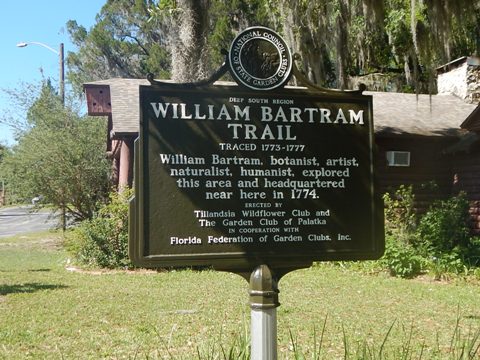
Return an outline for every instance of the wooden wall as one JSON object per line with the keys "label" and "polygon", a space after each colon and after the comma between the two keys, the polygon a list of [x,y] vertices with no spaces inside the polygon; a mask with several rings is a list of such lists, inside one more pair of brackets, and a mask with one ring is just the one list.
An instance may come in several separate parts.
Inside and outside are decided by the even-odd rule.
{"label": "wooden wall", "polygon": [[456,176],[457,181],[454,187],[454,192],[465,191],[470,202],[470,206],[471,226],[475,234],[480,235],[480,144],[477,144],[470,148],[468,152],[457,153],[453,158],[453,162],[452,171]]}
{"label": "wooden wall", "polygon": [[[382,194],[396,189],[401,185],[408,185],[412,183],[416,200],[415,206],[418,213],[424,213],[435,199],[445,199],[462,191],[466,193],[470,203],[470,224],[473,234],[480,235],[480,144],[475,145],[467,150],[453,154],[446,154],[445,150],[459,140],[449,138],[409,137],[377,137],[378,156],[376,169],[379,180],[379,187]],[[388,167],[386,159],[386,151],[411,151],[411,167]]]}
{"label": "wooden wall", "polygon": [[[451,138],[441,137],[424,137],[420,136],[414,137],[380,137],[376,136],[376,141],[378,148],[377,171],[381,194],[395,190],[402,185],[413,185],[414,194],[416,199],[415,206],[418,212],[422,213],[426,211],[433,200],[450,196],[452,192],[453,175],[452,172],[452,160],[450,156],[445,156],[443,153],[446,148],[452,144],[455,140]],[[387,151],[410,151],[410,167],[393,167],[387,165],[386,156]]]}

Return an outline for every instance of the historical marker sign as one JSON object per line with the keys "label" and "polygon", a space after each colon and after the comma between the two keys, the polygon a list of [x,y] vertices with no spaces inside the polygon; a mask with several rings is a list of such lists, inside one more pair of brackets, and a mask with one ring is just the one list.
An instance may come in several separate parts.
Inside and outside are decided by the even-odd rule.
{"label": "historical marker sign", "polygon": [[130,254],[134,263],[141,266],[213,265],[219,268],[250,269],[258,264],[286,267],[290,264],[326,260],[355,260],[379,258],[384,249],[383,206],[375,189],[372,102],[371,96],[342,93],[327,95],[298,88],[276,90],[272,92],[253,91],[235,86],[215,86],[193,89],[165,86],[143,86],[140,90],[141,126],[136,152],[135,200],[132,205]]}
{"label": "historical marker sign", "polygon": [[[130,258],[135,265],[150,267],[205,265],[238,273],[250,280],[251,340],[252,359],[276,359],[276,308],[279,304],[277,287],[280,277],[290,271],[307,266],[313,261],[374,259],[382,256],[384,248],[383,207],[375,187],[372,99],[357,92],[311,91],[301,88],[282,89],[293,71],[299,79],[303,77],[292,63],[291,55],[285,43],[277,33],[262,27],[254,27],[241,32],[233,42],[226,62],[232,75],[240,86],[209,86],[168,84],[150,80],[153,86],[140,86],[140,132],[135,151],[135,197],[130,204]],[[225,65],[211,77],[217,79],[227,71]]]}

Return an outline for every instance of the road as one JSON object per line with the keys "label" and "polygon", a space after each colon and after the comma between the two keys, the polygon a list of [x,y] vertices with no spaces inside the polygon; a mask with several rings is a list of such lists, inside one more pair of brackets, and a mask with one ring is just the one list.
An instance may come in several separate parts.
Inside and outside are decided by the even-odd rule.
{"label": "road", "polygon": [[0,208],[0,237],[4,237],[16,235],[24,233],[46,230],[54,228],[57,224],[57,219],[51,216],[51,212],[45,209],[37,212],[32,210],[32,206],[26,205],[25,206]]}

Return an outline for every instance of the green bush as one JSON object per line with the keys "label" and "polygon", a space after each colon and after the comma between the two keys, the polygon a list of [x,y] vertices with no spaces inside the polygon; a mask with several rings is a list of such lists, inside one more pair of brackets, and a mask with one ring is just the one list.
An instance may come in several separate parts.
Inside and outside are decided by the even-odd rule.
{"label": "green bush", "polygon": [[391,236],[387,236],[385,253],[382,261],[389,271],[391,275],[404,278],[411,278],[417,276],[422,272],[424,260],[416,251],[413,246],[399,241],[395,238]]}
{"label": "green bush", "polygon": [[457,247],[461,249],[466,249],[470,241],[470,230],[468,226],[468,214],[469,204],[464,193],[459,195],[442,201],[436,201],[427,212],[420,220],[417,230],[418,240],[427,248],[431,249],[434,255],[438,255],[450,252]]}
{"label": "green bush", "polygon": [[479,267],[480,265],[480,239],[479,235],[474,237],[469,238],[467,243],[463,250],[463,254],[462,255],[465,263],[471,267]]}
{"label": "green bush", "polygon": [[422,270],[423,259],[412,245],[414,242],[415,230],[417,219],[414,207],[415,198],[413,192],[412,186],[401,185],[395,192],[387,193],[383,196],[384,201],[385,217],[386,246],[385,253],[381,261],[382,265],[387,268],[391,275],[406,278],[410,278],[419,274]]}
{"label": "green bush", "polygon": [[101,207],[97,214],[90,220],[84,221],[69,234],[67,238],[67,247],[73,254],[76,260],[86,265],[110,268],[127,267],[131,266],[128,256],[128,200],[132,194],[132,190],[125,190],[120,193],[114,192],[110,193],[110,200],[108,204]]}
{"label": "green bush", "polygon": [[473,274],[473,275],[476,279],[480,281],[480,267],[475,268],[472,272]]}
{"label": "green bush", "polygon": [[462,258],[457,249],[447,254],[442,254],[437,257],[433,257],[430,262],[428,266],[433,275],[435,280],[439,280],[447,278],[449,274],[459,274],[466,271],[466,267]]}
{"label": "green bush", "polygon": [[417,221],[418,216],[413,209],[415,200],[411,186],[402,186],[393,193],[384,195],[385,214],[386,246],[385,254],[381,262],[393,276],[406,277],[412,277],[417,275],[427,268],[434,275],[435,279],[441,279],[447,277],[451,274],[462,274],[471,273],[473,268],[480,265],[480,237],[471,237],[468,222],[468,213],[469,205],[466,195],[462,193],[446,200],[435,201],[426,213]]}
{"label": "green bush", "polygon": [[457,196],[441,201],[435,202],[430,209],[421,219],[417,231],[418,246],[428,250],[424,251],[425,255],[429,254],[431,258],[429,267],[436,279],[440,279],[451,274],[466,274],[471,269],[480,265],[480,237],[471,237],[468,222],[468,216],[469,204],[464,193],[462,193]]}
{"label": "green bush", "polygon": [[385,213],[385,230],[387,235],[394,235],[398,240],[406,243],[410,243],[412,235],[416,226],[417,219],[414,207],[414,203],[415,199],[412,186],[401,185],[397,190],[392,193],[385,193],[383,197]]}

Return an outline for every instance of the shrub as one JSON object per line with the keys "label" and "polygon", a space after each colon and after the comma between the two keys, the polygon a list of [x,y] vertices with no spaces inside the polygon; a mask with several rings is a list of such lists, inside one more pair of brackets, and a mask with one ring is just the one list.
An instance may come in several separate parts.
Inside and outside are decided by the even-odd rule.
{"label": "shrub", "polygon": [[464,193],[462,193],[457,196],[441,201],[436,201],[421,219],[417,229],[417,233],[419,240],[425,247],[429,248],[437,255],[450,252],[458,246],[461,249],[467,248],[470,240],[470,231],[467,223],[469,204]]}
{"label": "shrub", "polygon": [[67,247],[73,254],[77,260],[86,265],[110,268],[127,267],[131,266],[128,256],[128,200],[132,194],[132,190],[125,190],[120,193],[112,192],[108,204],[101,207],[97,214],[90,220],[84,221],[69,234],[67,240]]}
{"label": "shrub", "polygon": [[383,195],[385,214],[385,230],[388,235],[394,235],[400,241],[407,243],[411,241],[411,236],[413,233],[416,226],[416,214],[414,208],[414,204],[415,198],[413,192],[412,186],[401,185],[393,194],[387,193]]}
{"label": "shrub", "polygon": [[433,257],[429,265],[429,269],[433,274],[435,280],[448,279],[448,274],[459,274],[466,271],[466,267],[457,249],[452,252],[447,254],[442,254],[437,257]]}
{"label": "shrub", "polygon": [[417,220],[414,208],[414,196],[412,186],[401,185],[397,190],[392,193],[385,193],[384,198],[386,243],[386,247],[384,256],[381,262],[389,271],[392,276],[396,276],[404,278],[410,278],[419,274],[422,270],[423,259],[412,245],[414,242],[415,229]]}
{"label": "shrub", "polygon": [[476,267],[480,266],[480,238],[478,235],[473,237],[469,237],[466,246],[460,249],[462,254],[462,257],[466,265],[472,267]]}
{"label": "shrub", "polygon": [[473,275],[476,279],[480,281],[480,267],[479,267],[475,269],[474,269],[472,273],[473,273]]}
{"label": "shrub", "polygon": [[414,209],[414,196],[411,186],[402,185],[393,193],[384,195],[386,243],[386,251],[381,263],[389,270],[391,275],[407,278],[415,276],[428,267],[436,279],[444,278],[450,274],[459,274],[471,272],[472,267],[480,266],[480,237],[471,237],[468,222],[468,214],[469,204],[464,192],[458,195],[442,201],[435,201],[427,212],[417,222],[417,215]]}
{"label": "shrub", "polygon": [[391,236],[387,236],[385,253],[382,261],[388,269],[391,275],[404,278],[411,278],[418,275],[422,272],[424,260],[415,250],[410,244],[400,242],[395,238]]}

